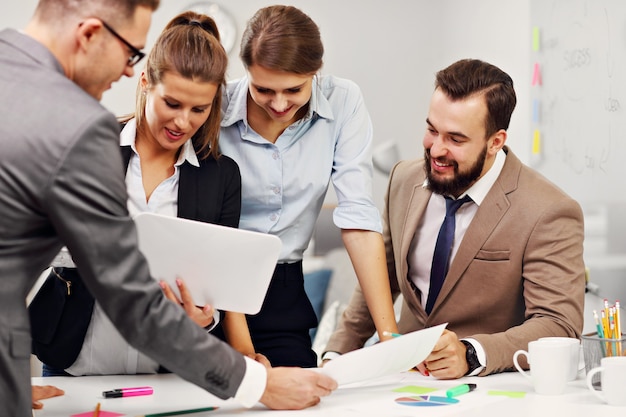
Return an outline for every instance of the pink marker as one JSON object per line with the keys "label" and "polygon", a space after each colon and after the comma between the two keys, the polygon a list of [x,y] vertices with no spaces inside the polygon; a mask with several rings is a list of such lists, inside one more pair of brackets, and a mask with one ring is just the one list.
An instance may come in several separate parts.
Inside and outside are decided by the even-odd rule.
{"label": "pink marker", "polygon": [[102,394],[104,398],[116,398],[138,396],[149,395],[153,394],[153,388],[149,386],[142,386],[144,387],[121,388],[108,391],[104,391]]}

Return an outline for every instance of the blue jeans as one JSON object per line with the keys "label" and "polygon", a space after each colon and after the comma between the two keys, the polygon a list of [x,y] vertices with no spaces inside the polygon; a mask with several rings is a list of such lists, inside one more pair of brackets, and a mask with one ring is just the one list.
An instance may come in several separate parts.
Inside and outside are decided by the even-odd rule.
{"label": "blue jeans", "polygon": [[42,376],[44,377],[61,376],[73,376],[62,369],[57,369],[52,367],[45,364],[43,364],[42,367]]}

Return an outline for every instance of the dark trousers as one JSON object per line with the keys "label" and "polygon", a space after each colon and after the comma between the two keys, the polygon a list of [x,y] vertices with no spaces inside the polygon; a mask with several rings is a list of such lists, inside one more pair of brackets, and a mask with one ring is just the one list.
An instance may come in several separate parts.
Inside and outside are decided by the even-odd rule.
{"label": "dark trousers", "polygon": [[[277,264],[264,301],[259,314],[246,316],[253,344],[256,352],[265,355],[273,366],[317,367],[317,356],[313,350],[309,330],[317,326],[318,321],[312,306],[304,289],[304,281],[302,269],[302,261],[290,264]],[[222,340],[227,341],[220,324],[210,332]]]}
{"label": "dark trousers", "polygon": [[317,318],[308,297],[305,292],[302,265],[302,261],[290,264],[277,264],[270,285],[259,314],[247,316],[248,325],[256,352],[264,354],[273,366],[284,366],[317,367],[317,356],[311,348],[312,342],[308,331],[317,325]]}

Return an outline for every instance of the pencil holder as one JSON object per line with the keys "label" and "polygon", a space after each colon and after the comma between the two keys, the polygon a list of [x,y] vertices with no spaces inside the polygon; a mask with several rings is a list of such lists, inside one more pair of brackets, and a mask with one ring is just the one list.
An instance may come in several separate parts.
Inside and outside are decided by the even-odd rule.
{"label": "pencil holder", "polygon": [[[616,339],[600,338],[596,333],[589,333],[591,334],[582,335],[582,343],[586,374],[592,369],[600,366],[602,358],[614,356],[626,356],[626,335],[622,334],[621,339]],[[601,388],[600,374],[599,373],[593,376],[592,383],[595,388]]]}

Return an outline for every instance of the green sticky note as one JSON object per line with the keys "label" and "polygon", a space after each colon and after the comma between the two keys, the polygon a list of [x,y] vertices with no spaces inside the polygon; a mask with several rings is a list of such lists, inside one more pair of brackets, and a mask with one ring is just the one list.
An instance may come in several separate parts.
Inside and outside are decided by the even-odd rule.
{"label": "green sticky note", "polygon": [[437,388],[423,387],[408,385],[410,386],[406,386],[398,388],[393,390],[393,392],[409,393],[416,394],[427,394],[438,390]]}
{"label": "green sticky note", "polygon": [[524,398],[526,394],[526,392],[513,391],[507,391],[491,390],[487,392],[487,395],[492,396],[505,396],[511,398]]}
{"label": "green sticky note", "polygon": [[539,51],[540,45],[540,31],[538,27],[533,27],[532,34],[532,50],[535,51]]}

